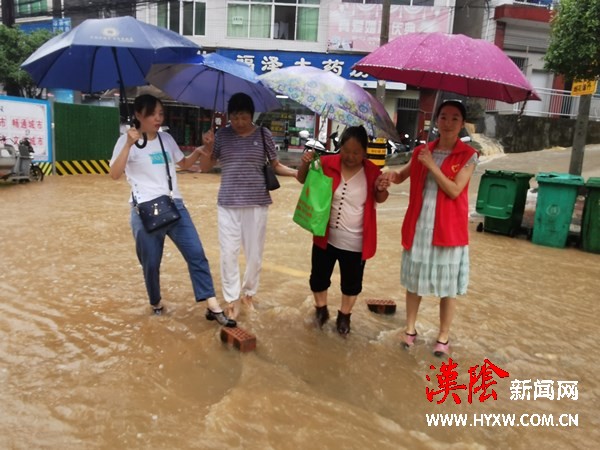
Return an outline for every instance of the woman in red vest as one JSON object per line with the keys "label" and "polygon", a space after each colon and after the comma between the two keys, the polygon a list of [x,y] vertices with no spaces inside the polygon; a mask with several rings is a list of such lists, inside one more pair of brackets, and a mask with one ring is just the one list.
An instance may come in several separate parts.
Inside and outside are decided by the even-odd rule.
{"label": "woman in red vest", "polygon": [[402,227],[402,244],[403,248],[401,278],[401,283],[406,289],[406,329],[403,338],[405,348],[413,346],[417,336],[415,325],[422,296],[435,296],[440,298],[440,327],[433,353],[439,357],[449,355],[449,334],[456,307],[456,296],[466,294],[469,277],[468,229],[468,185],[478,160],[477,151],[459,139],[459,134],[465,123],[466,109],[459,100],[446,100],[440,105],[436,113],[439,139],[416,148],[410,161],[398,172],[388,172],[390,181],[398,184],[410,177],[409,203]]}

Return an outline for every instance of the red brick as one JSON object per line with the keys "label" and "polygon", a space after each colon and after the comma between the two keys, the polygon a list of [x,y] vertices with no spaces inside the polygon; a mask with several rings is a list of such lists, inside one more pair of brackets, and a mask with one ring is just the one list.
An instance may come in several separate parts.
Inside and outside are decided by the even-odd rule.
{"label": "red brick", "polygon": [[369,310],[375,313],[382,314],[394,314],[396,311],[396,303],[392,300],[384,300],[370,299],[366,301]]}
{"label": "red brick", "polygon": [[256,337],[247,331],[241,328],[237,327],[230,328],[226,327],[222,327],[220,336],[223,342],[236,348],[242,352],[250,352],[256,348]]}

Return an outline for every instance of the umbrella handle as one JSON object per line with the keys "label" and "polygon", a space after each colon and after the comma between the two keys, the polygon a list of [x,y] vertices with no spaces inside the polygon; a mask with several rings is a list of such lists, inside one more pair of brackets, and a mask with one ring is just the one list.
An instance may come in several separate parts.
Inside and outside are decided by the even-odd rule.
{"label": "umbrella handle", "polygon": [[[137,140],[135,143],[136,147],[142,149],[140,148],[144,148],[147,144],[147,135],[146,133],[142,133],[142,141],[141,145]],[[140,127],[140,123],[136,118],[132,119],[132,124],[136,129]]]}
{"label": "umbrella handle", "polygon": [[142,143],[140,144],[139,142],[135,142],[136,147],[142,149],[140,148],[144,148],[147,144],[147,135],[146,133],[142,133]]}

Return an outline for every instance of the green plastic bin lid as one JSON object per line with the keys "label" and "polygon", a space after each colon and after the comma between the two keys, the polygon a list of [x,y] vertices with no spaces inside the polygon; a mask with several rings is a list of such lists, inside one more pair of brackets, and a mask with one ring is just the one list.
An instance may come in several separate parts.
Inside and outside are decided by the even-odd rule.
{"label": "green plastic bin lid", "polygon": [[584,185],[584,179],[580,176],[566,173],[546,172],[541,172],[537,174],[536,179],[539,183],[550,183],[580,186]]}
{"label": "green plastic bin lid", "polygon": [[484,176],[492,176],[500,178],[518,178],[525,177],[529,179],[535,176],[534,174],[522,172],[518,172],[503,170],[489,170],[489,169],[485,171]]}
{"label": "green plastic bin lid", "polygon": [[600,188],[600,177],[590,177],[586,183],[586,187],[596,188]]}

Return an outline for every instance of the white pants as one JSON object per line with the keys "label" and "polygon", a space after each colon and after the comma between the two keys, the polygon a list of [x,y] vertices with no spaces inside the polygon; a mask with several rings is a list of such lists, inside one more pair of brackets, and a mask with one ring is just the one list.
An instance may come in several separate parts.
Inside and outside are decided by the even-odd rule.
{"label": "white pants", "polygon": [[[268,211],[268,206],[239,207],[231,208],[218,206],[218,231],[220,247],[220,265],[223,296],[226,302],[232,302],[239,299],[242,291],[244,295],[254,296],[258,289],[266,231]],[[245,272],[242,285],[240,285],[240,277],[239,258],[240,248],[243,248],[246,263]]]}

